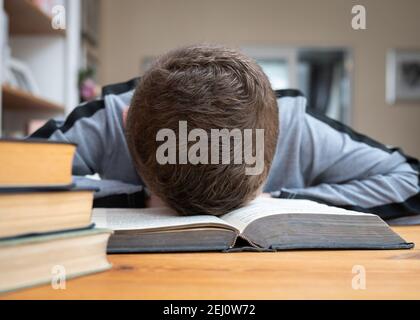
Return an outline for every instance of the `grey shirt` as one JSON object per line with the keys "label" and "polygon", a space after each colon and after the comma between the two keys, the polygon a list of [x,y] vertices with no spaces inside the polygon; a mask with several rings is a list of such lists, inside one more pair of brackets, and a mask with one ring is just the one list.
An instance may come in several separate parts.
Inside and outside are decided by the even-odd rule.
{"label": "grey shirt", "polygon": [[[403,216],[420,214],[419,175],[419,164],[417,160],[406,156],[397,149],[389,148],[363,135],[336,121],[308,111],[305,98],[297,90],[281,90],[276,92],[278,99],[280,126],[277,149],[269,175],[264,188],[265,192],[272,192],[273,196],[285,198],[305,198],[355,210],[375,213],[387,219]],[[125,139],[122,113],[129,105],[137,80],[132,80],[125,83],[105,87],[101,99],[81,105],[74,110],[63,123],[52,119],[42,128],[33,134],[32,137],[71,142],[78,145],[72,173],[78,177],[98,173],[102,180],[94,181],[81,178],[75,179],[80,185],[92,184],[100,188],[96,198],[119,194],[135,194],[143,188],[144,184],[136,172]]]}

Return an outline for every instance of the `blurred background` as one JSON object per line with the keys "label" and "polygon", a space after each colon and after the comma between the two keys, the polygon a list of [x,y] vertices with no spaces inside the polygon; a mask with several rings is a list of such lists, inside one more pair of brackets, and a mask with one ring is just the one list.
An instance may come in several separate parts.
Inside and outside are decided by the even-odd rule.
{"label": "blurred background", "polygon": [[[129,80],[142,74],[157,55],[181,45],[206,42],[223,44],[238,48],[257,60],[269,77],[274,89],[299,88],[308,98],[308,107],[343,122],[364,133],[388,145],[400,146],[407,153],[420,158],[420,0],[148,0],[0,0],[2,11],[0,18],[1,32],[0,36],[1,52],[0,79],[2,84],[0,113],[2,136],[7,137],[22,137],[35,130],[51,117],[65,117],[82,101],[94,99],[100,95],[100,87],[107,84]],[[352,27],[352,21],[359,12],[351,13],[355,5],[362,5],[366,12],[365,30]]]}

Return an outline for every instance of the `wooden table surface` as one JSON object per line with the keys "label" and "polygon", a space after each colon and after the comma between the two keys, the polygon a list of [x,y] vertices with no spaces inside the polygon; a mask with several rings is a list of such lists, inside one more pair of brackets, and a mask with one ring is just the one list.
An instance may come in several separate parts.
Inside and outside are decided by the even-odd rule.
{"label": "wooden table surface", "polygon": [[[53,290],[49,285],[12,293],[1,297],[3,299],[403,299],[420,299],[420,227],[399,227],[394,229],[408,241],[418,243],[417,248],[409,250],[373,251],[289,251],[273,253],[205,253],[110,255],[109,259],[114,266],[110,271],[67,281],[66,290]],[[352,273],[353,266],[362,266],[366,273],[366,289],[355,290],[352,286],[352,277],[360,275]]]}

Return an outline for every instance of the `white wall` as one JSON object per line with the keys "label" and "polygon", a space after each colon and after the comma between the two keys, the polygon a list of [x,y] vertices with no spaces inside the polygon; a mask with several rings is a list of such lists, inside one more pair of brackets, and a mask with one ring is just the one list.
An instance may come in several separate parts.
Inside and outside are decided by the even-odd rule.
{"label": "white wall", "polygon": [[57,103],[64,105],[65,101],[65,97],[64,92],[65,86],[65,62],[64,58],[65,54],[65,38],[46,36],[15,36],[10,38],[10,44],[13,57],[25,62],[31,70],[40,89],[40,96]]}
{"label": "white wall", "polygon": [[[407,153],[420,157],[420,103],[411,104],[401,103],[394,106],[388,105],[385,100],[385,67],[387,50],[391,48],[420,48],[420,0],[232,0],[102,0],[102,18],[100,58],[101,58],[100,79],[103,84],[124,80],[134,76],[141,72],[140,67],[145,58],[159,54],[179,45],[202,42],[215,42],[239,47],[259,45],[278,46],[322,46],[345,47],[352,49],[354,59],[354,104],[352,112],[352,123],[355,128],[385,143],[402,146]],[[351,7],[356,4],[366,5],[367,11],[367,31],[354,31],[351,27]]]}
{"label": "white wall", "polygon": [[[0,137],[2,134],[2,121],[3,123],[2,114],[3,114],[2,109],[2,90],[0,90]],[[0,48],[0,84],[1,86],[3,74],[3,56],[2,58],[3,53],[1,49]],[[3,38],[3,34],[0,30],[0,47],[1,48],[4,40]],[[4,21],[3,20],[3,15],[0,15],[0,26],[3,26]],[[3,0],[0,0],[0,10],[3,10],[4,5]]]}

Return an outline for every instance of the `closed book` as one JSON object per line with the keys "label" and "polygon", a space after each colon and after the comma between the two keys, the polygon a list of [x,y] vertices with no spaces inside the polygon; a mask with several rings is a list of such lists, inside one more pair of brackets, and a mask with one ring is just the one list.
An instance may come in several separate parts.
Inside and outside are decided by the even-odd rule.
{"label": "closed book", "polygon": [[48,141],[42,140],[28,140],[0,139],[0,188],[33,187],[60,187],[71,185],[72,181],[72,163],[76,148],[75,144]]}
{"label": "closed book", "polygon": [[85,229],[66,232],[52,233],[47,235],[43,235],[4,240],[0,240],[0,292],[6,292],[41,284],[51,283],[52,286],[60,286],[67,280],[76,277],[106,270],[110,268],[111,266],[106,257],[106,247],[111,231],[104,229]]}
{"label": "closed book", "polygon": [[64,230],[82,228],[91,224],[91,216],[94,190],[90,189],[48,190],[33,188],[31,189],[0,189],[0,239],[18,236]]}
{"label": "closed book", "polygon": [[271,199],[258,199],[245,206],[219,217],[206,215],[188,216],[180,216],[170,208],[130,209],[93,209],[93,221],[97,226],[113,229],[114,233],[109,242],[108,253],[138,252],[226,251],[270,251],[300,249],[408,249],[413,247],[413,243],[407,242],[397,234],[377,215],[361,213],[321,204],[307,200]]}

